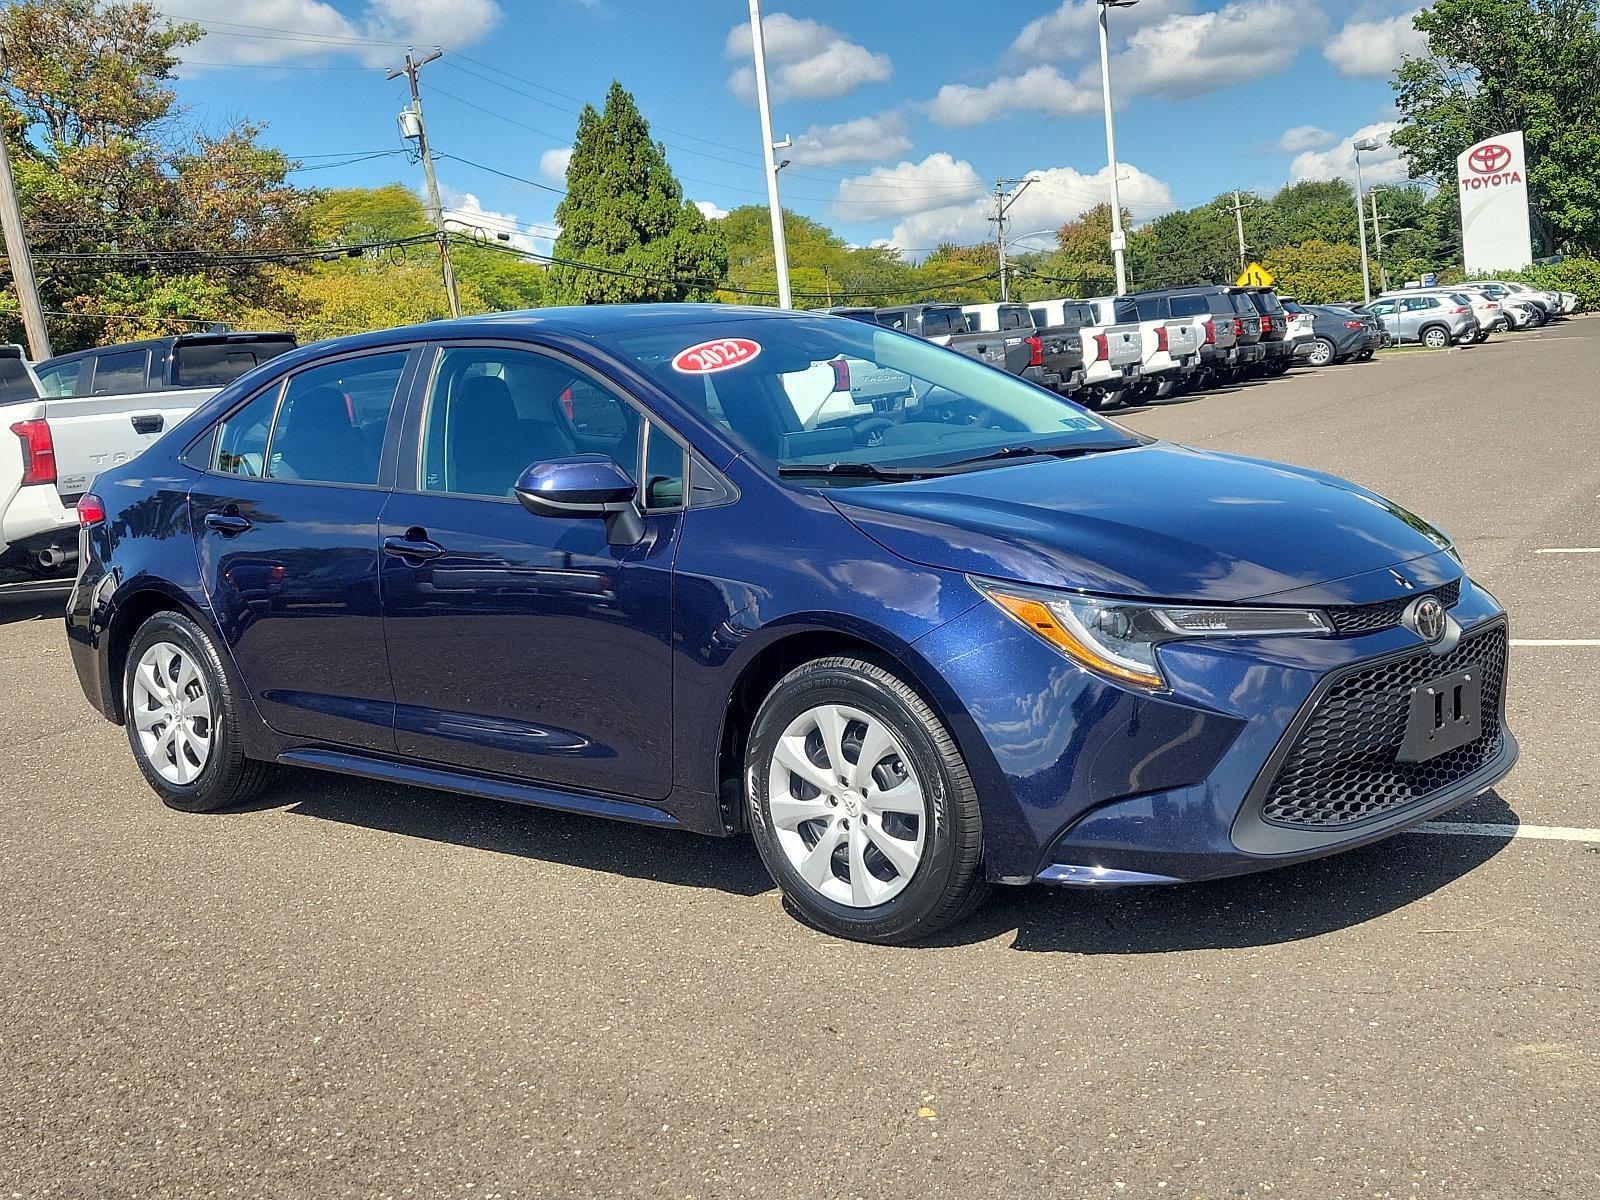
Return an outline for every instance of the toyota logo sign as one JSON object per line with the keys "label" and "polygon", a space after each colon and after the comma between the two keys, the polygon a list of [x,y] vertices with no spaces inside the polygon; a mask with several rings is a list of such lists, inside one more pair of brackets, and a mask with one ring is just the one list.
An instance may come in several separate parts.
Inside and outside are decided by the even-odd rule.
{"label": "toyota logo sign", "polygon": [[1434,596],[1429,595],[1418,598],[1407,608],[1401,622],[1428,643],[1438,642],[1445,634],[1447,626],[1446,612],[1443,606]]}
{"label": "toyota logo sign", "polygon": [[1487,143],[1474,149],[1468,156],[1468,164],[1474,172],[1484,175],[1492,174],[1502,170],[1511,162],[1512,152],[1508,147],[1495,143]]}

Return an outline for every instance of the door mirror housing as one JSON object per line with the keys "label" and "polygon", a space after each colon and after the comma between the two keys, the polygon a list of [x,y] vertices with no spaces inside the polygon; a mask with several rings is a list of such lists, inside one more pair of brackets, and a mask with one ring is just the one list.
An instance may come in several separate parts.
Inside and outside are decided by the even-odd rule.
{"label": "door mirror housing", "polygon": [[518,479],[513,491],[526,511],[538,516],[571,518],[598,517],[605,520],[608,544],[621,546],[636,545],[644,536],[643,520],[636,501],[638,486],[628,472],[610,458],[600,454],[584,454],[533,463]]}

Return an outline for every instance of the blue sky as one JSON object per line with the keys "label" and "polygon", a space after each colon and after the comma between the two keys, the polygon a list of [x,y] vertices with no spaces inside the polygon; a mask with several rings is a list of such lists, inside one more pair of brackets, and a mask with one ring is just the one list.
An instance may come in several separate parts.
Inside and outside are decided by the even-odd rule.
{"label": "blue sky", "polygon": [[[713,211],[764,200],[758,116],[751,100],[748,6],[737,0],[156,0],[164,11],[201,22],[208,36],[187,51],[178,94],[196,125],[215,132],[244,117],[268,123],[268,139],[305,164],[299,183],[330,186],[420,183],[420,168],[394,152],[401,147],[394,116],[408,99],[404,80],[385,81],[384,68],[402,60],[407,44],[446,51],[423,71],[424,102],[448,204],[463,222],[512,232],[520,243],[546,249],[579,103],[600,102],[613,77],[634,93],[690,197]],[[873,4],[764,0],[775,129],[796,139],[782,178],[786,206],[827,222],[858,244],[884,240],[916,255],[942,240],[969,242],[990,237],[986,200],[996,178],[1037,177],[1013,210],[1013,236],[1049,229],[1106,197],[1108,184],[1094,5],[1088,0],[1014,0],[1006,5],[943,0]],[[1415,41],[1408,0],[1361,0],[1336,6],[1308,0],[1144,0],[1110,12],[1123,202],[1142,220],[1237,187],[1269,192],[1294,179],[1349,175],[1351,136],[1391,130],[1394,115],[1387,75]],[[1388,146],[1362,161],[1369,182],[1404,176]]]}

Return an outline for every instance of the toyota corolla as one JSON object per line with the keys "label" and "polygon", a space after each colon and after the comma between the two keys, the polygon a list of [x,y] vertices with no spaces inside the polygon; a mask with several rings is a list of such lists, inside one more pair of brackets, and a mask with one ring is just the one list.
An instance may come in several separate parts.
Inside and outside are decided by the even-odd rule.
{"label": "toyota corolla", "polygon": [[1504,717],[1507,618],[1436,527],[1361,487],[1313,470],[1171,445],[1120,427],[1024,381],[910,336],[841,318],[715,305],[555,309],[393,330],[309,346],[240,378],[135,461],[103,473],[81,502],[81,564],[66,627],[79,679],[95,708],[124,727],[139,768],[167,805],[196,813],[238,804],[260,791],[278,762],[726,837],[750,834],[774,880],[806,920],[840,936],[891,943],[919,939],[971,912],[992,884],[1161,885],[1253,871],[1341,851],[1395,833],[1491,788],[1518,752]]}

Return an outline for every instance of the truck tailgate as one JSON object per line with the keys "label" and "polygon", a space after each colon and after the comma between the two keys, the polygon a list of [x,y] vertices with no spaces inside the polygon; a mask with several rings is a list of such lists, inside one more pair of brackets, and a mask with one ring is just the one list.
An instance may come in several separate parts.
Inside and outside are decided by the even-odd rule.
{"label": "truck tailgate", "polygon": [[1193,322],[1173,320],[1166,323],[1169,354],[1174,358],[1186,357],[1198,353],[1201,337],[1199,330]]}
{"label": "truck tailgate", "polygon": [[75,502],[102,470],[130,461],[220,389],[198,388],[133,394],[50,398],[45,401],[45,416],[55,448],[58,491],[65,502]]}
{"label": "truck tailgate", "polygon": [[1141,327],[1137,324],[1126,324],[1107,327],[1103,335],[1106,339],[1107,349],[1107,361],[1116,366],[1141,363],[1143,359],[1143,341]]}

